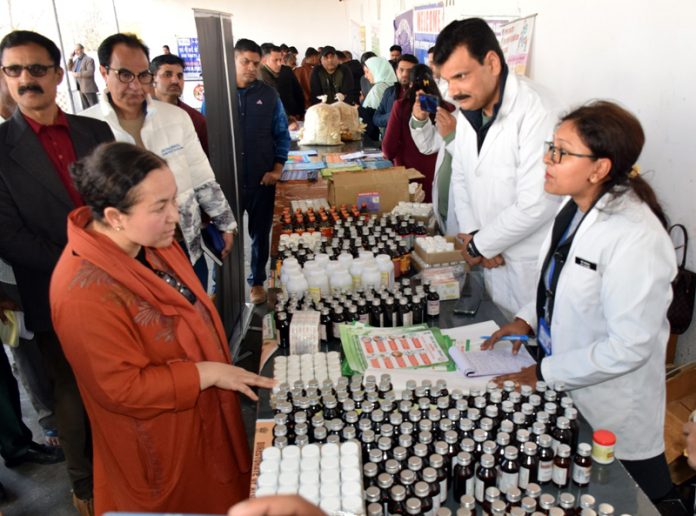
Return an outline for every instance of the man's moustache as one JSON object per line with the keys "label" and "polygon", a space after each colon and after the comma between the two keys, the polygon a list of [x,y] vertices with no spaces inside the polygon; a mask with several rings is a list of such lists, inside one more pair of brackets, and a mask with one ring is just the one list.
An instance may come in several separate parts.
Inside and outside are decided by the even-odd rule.
{"label": "man's moustache", "polygon": [[470,95],[466,94],[457,94],[459,95],[455,95],[451,98],[456,101],[466,100],[466,99],[470,98]]}
{"label": "man's moustache", "polygon": [[18,91],[19,95],[22,95],[28,92],[33,92],[38,93],[43,95],[44,91],[38,84],[27,84],[29,85],[25,85],[19,86]]}

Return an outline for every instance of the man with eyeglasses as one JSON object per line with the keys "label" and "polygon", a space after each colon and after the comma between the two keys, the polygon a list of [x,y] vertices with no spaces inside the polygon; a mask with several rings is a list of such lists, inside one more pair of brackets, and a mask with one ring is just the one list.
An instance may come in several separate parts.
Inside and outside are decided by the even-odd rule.
{"label": "man with eyeglasses", "polygon": [[542,242],[549,229],[559,201],[544,193],[544,166],[542,160],[545,141],[552,133],[557,113],[548,94],[536,84],[509,71],[502,51],[494,33],[483,19],[472,18],[452,22],[438,36],[433,55],[434,64],[440,67],[441,77],[448,81],[448,93],[459,105],[456,135],[452,147],[453,156],[451,186],[460,239],[464,242],[464,257],[470,265],[482,265],[487,289],[495,303],[513,314],[534,299],[536,291],[536,265]]}
{"label": "man with eyeglasses", "polygon": [[[113,140],[113,134],[106,123],[63,113],[56,103],[57,88],[65,74],[60,65],[60,51],[52,41],[36,32],[14,31],[5,36],[0,43],[1,68],[10,93],[19,108],[0,127],[0,257],[12,265],[25,315],[27,327],[33,331],[53,386],[56,420],[73,490],[73,501],[80,514],[92,514],[92,467],[88,422],[74,377],[53,329],[49,305],[49,285],[52,272],[67,241],[66,227],[67,215],[73,209],[83,204],[70,176],[69,165],[88,154],[101,143]],[[29,460],[39,451],[35,449],[22,455]]]}
{"label": "man with eyeglasses", "polygon": [[150,70],[154,76],[153,85],[153,97],[160,101],[175,105],[184,110],[191,119],[204,151],[208,155],[208,146],[207,125],[205,117],[196,109],[183,102],[180,98],[183,92],[185,63],[180,57],[173,54],[164,54],[154,58],[150,64]]}
{"label": "man with eyeglasses", "polygon": [[187,253],[202,284],[208,289],[208,264],[203,253],[201,227],[201,209],[208,215],[224,239],[223,258],[230,252],[237,229],[237,223],[229,204],[215,176],[189,116],[181,108],[150,98],[154,76],[150,69],[148,48],[136,35],[119,33],[108,37],[99,46],[98,53],[100,72],[106,83],[106,89],[101,95],[99,104],[87,110],[82,114],[107,122],[118,140],[134,144],[153,152],[166,160],[176,179],[178,190],[177,200],[180,214],[179,228],[181,232],[179,241]]}

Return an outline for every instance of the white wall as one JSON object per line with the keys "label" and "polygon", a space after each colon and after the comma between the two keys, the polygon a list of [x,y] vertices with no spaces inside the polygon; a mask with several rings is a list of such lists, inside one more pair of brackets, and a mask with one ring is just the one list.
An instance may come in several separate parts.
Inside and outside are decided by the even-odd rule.
{"label": "white wall", "polygon": [[[168,44],[175,53],[177,36],[186,37],[195,35],[195,25],[192,8],[201,8],[231,13],[234,39],[242,38],[254,39],[259,45],[265,42],[282,43],[296,46],[302,55],[308,46],[314,47],[332,45],[339,49],[346,49],[350,47],[349,24],[347,13],[348,1],[328,0],[186,0],[174,2],[170,0],[118,0],[117,9],[122,31],[135,31],[152,47],[153,55],[159,55],[162,44]],[[166,18],[161,17],[163,12],[167,13]],[[167,21],[161,24],[158,20]]]}

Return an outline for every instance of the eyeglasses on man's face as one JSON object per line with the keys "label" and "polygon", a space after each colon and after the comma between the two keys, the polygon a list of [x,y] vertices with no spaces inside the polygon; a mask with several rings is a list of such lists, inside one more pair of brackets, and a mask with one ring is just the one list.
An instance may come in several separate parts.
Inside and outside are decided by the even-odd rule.
{"label": "eyeglasses on man's face", "polygon": [[17,65],[2,66],[1,68],[5,75],[9,77],[16,78],[20,76],[25,69],[32,77],[39,78],[44,77],[50,69],[57,69],[58,65],[52,65],[32,64],[27,66]]}
{"label": "eyeglasses on man's face", "polygon": [[583,154],[570,152],[563,149],[557,146],[552,142],[547,141],[545,144],[545,154],[549,154],[552,162],[555,164],[561,164],[563,156],[571,156],[580,158],[584,158],[597,159],[597,156],[590,154]]}
{"label": "eyeglasses on man's face", "polygon": [[106,68],[108,72],[113,71],[117,76],[120,82],[125,83],[130,83],[134,81],[137,77],[138,82],[143,85],[149,85],[153,83],[154,75],[149,71],[144,71],[137,74],[129,70],[124,68],[118,69],[114,69],[107,66]]}

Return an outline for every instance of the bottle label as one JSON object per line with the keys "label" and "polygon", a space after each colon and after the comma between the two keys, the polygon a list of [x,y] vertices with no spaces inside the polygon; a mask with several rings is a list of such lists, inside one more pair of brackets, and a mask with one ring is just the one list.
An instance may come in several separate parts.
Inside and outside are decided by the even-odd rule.
{"label": "bottle label", "polygon": [[446,477],[444,480],[440,481],[440,491],[439,500],[440,504],[442,504],[446,502],[448,490],[447,481]]}
{"label": "bottle label", "polygon": [[333,322],[332,327],[334,338],[340,338],[340,332],[339,327],[341,323],[334,323]]}
{"label": "bottle label", "polygon": [[465,492],[464,494],[471,496],[475,496],[475,478],[472,476],[466,480],[465,488]]}
{"label": "bottle label", "polygon": [[530,475],[530,471],[528,468],[520,466],[519,474],[518,487],[521,489],[526,489],[529,483]]}
{"label": "bottle label", "polygon": [[513,473],[501,471],[498,480],[498,487],[502,493],[506,493],[509,489],[514,487],[518,487],[519,477],[519,473],[517,472]]}
{"label": "bottle label", "polygon": [[327,335],[327,329],[326,324],[321,324],[320,327],[320,340],[325,341],[327,341],[328,340]]}
{"label": "bottle label", "polygon": [[320,287],[309,287],[308,291],[310,295],[315,302],[319,302],[321,299],[321,291]]}
{"label": "bottle label", "polygon": [[433,507],[433,514],[436,514],[441,505],[440,502],[440,496],[438,495],[432,497]]}
{"label": "bottle label", "polygon": [[481,479],[477,478],[475,480],[474,495],[475,499],[480,503],[483,503],[484,499],[485,484]]}
{"label": "bottle label", "polygon": [[360,287],[362,283],[362,279],[361,275],[355,275],[353,276],[352,277],[352,285],[354,290],[356,290]]}
{"label": "bottle label", "polygon": [[359,322],[362,323],[369,324],[369,314],[361,314],[359,317]]}
{"label": "bottle label", "polygon": [[554,438],[553,440],[552,438],[552,445],[551,447],[554,452],[555,455],[561,442]]}
{"label": "bottle label", "polygon": [[390,276],[389,272],[381,272],[380,277],[380,285],[384,287],[389,288],[390,286]]}
{"label": "bottle label", "polygon": [[543,483],[548,482],[552,479],[553,467],[553,461],[539,461],[538,468],[538,478],[539,482]]}
{"label": "bottle label", "polygon": [[591,466],[580,466],[575,464],[573,469],[573,473],[572,477],[574,482],[579,485],[586,485],[590,482],[591,472]]}
{"label": "bottle label", "polygon": [[429,300],[427,303],[427,315],[432,317],[433,316],[439,316],[440,312],[440,301],[438,300]]}
{"label": "bottle label", "polygon": [[413,325],[413,314],[410,310],[409,312],[403,314],[402,318],[403,320],[403,326],[409,326]]}
{"label": "bottle label", "polygon": [[393,327],[397,327],[398,319],[398,315],[396,311],[395,310],[392,314],[391,319],[391,326]]}
{"label": "bottle label", "polygon": [[568,469],[560,467],[553,466],[552,471],[552,479],[555,484],[562,487],[566,486],[568,481]]}

